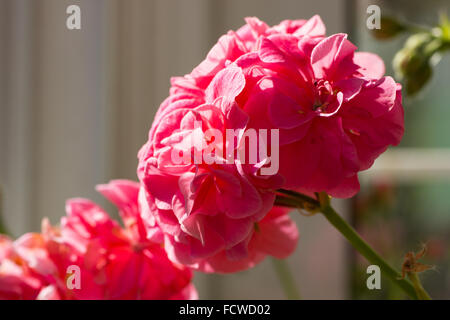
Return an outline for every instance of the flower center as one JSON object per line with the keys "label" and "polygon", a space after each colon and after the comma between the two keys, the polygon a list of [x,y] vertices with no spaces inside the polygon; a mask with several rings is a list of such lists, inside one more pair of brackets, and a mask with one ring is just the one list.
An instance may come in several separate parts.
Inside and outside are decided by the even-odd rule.
{"label": "flower center", "polygon": [[316,80],[314,83],[315,88],[313,110],[318,112],[322,114],[333,114],[338,106],[337,99],[337,91],[332,89],[333,88],[329,81],[321,79],[322,80]]}

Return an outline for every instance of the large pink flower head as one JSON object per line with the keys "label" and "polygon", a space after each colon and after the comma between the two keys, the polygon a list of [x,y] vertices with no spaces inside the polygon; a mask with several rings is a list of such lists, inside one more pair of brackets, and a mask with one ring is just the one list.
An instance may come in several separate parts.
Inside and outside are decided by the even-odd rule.
{"label": "large pink flower head", "polygon": [[[326,37],[324,24],[317,15],[309,20],[285,21],[272,28],[256,18],[246,18],[247,24],[235,32],[231,31],[221,37],[203,62],[188,75],[172,79],[170,94],[159,109],[149,133],[149,139],[139,153],[138,175],[143,185],[142,200],[146,209],[142,211],[145,223],[151,228],[159,225],[164,235],[165,246],[171,259],[205,271],[231,272],[245,268],[239,261],[248,261],[250,240],[273,205],[275,190],[282,187],[308,193],[325,191],[336,197],[350,197],[359,190],[358,172],[369,168],[378,155],[388,147],[399,143],[403,133],[403,110],[401,104],[400,86],[390,77],[383,77],[384,65],[375,54],[355,52],[356,48],[343,33]],[[262,133],[277,132],[270,136],[258,135],[257,156],[252,163],[239,158],[233,162],[222,160],[245,149],[244,154],[252,153],[246,143],[247,133],[252,130]],[[233,140],[223,139],[229,129],[237,132]],[[276,170],[268,175],[263,174],[268,164],[275,165]],[[291,230],[291,235],[284,233],[285,238],[296,239],[296,231]],[[272,152],[261,153],[264,146]],[[221,267],[216,257],[222,257]],[[205,161],[195,162],[198,156]]]}
{"label": "large pink flower head", "polygon": [[[227,161],[229,155],[235,156],[243,147],[250,159],[250,148],[245,143],[247,137],[245,133],[250,119],[237,103],[237,98],[245,93],[246,80],[242,69],[232,64],[236,59],[257,49],[262,38],[272,34],[292,34],[298,37],[308,37],[312,43],[317,41],[324,32],[324,26],[317,15],[308,21],[284,21],[278,26],[270,27],[256,18],[248,18],[246,25],[235,32],[231,31],[219,39],[204,61],[187,76],[172,79],[171,95],[161,104],[149,134],[149,140],[140,151],[138,174],[143,185],[144,198],[148,211],[143,213],[145,220],[151,227],[159,225],[164,234],[165,247],[171,259],[207,272],[233,272],[250,267],[267,254],[284,257],[291,253],[295,247],[298,234],[296,229],[283,210],[282,219],[270,219],[268,215],[275,199],[275,190],[283,186],[284,178],[275,172],[269,175],[261,175],[261,171],[271,160],[267,153],[261,153],[262,145],[257,146],[254,161]],[[277,253],[265,249],[263,245],[254,245],[254,238],[265,237],[269,240],[277,231],[281,231],[277,234],[280,245]],[[274,224],[270,231],[258,233],[261,224]],[[229,129],[237,134],[231,139],[226,139]],[[176,161],[181,150],[183,161]],[[268,135],[266,143],[277,137]],[[201,162],[195,161],[199,154]]]}

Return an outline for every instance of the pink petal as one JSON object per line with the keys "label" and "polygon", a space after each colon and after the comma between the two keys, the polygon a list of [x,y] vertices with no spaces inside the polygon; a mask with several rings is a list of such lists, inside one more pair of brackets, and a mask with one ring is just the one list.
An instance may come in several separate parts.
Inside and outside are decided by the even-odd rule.
{"label": "pink petal", "polygon": [[262,201],[261,197],[254,186],[248,182],[248,180],[244,178],[240,178],[240,182],[242,193],[239,197],[229,193],[224,193],[217,199],[217,203],[220,209],[225,212],[228,217],[235,219],[241,219],[252,215],[260,210],[262,206]]}
{"label": "pink petal", "polygon": [[321,19],[319,15],[316,15],[311,18],[296,31],[295,31],[294,35],[298,37],[307,35],[308,36],[312,37],[321,36],[325,36],[326,32],[326,28],[325,25]]}
{"label": "pink petal", "polygon": [[368,52],[355,52],[353,60],[356,65],[360,66],[358,72],[364,77],[374,79],[378,79],[382,77],[385,73],[385,66],[383,61],[378,55]]}
{"label": "pink petal", "polygon": [[341,62],[346,58],[352,55],[356,48],[352,43],[347,40],[347,34],[336,34],[324,39],[313,49],[311,57],[311,63],[313,67],[316,78],[321,79],[332,79]]}
{"label": "pink petal", "polygon": [[117,206],[125,215],[130,215],[136,218],[139,214],[138,203],[138,197],[140,185],[135,182],[127,180],[113,180],[106,184],[96,185],[96,190]]}
{"label": "pink petal", "polygon": [[[295,223],[291,220],[287,214],[283,214],[273,219],[265,220],[258,224],[258,230],[254,232],[254,237],[251,241],[250,246],[250,250],[258,250],[275,257],[281,259],[285,258],[293,253],[296,248],[299,236],[298,230]],[[279,210],[277,207],[272,210]]]}
{"label": "pink petal", "polygon": [[361,91],[353,100],[351,105],[361,108],[369,112],[375,118],[385,114],[393,108],[395,103],[396,97],[397,86],[394,80],[390,77],[384,77],[377,81],[373,81],[372,83],[365,86]]}
{"label": "pink petal", "polygon": [[269,28],[267,24],[264,22],[255,17],[246,17],[245,20],[246,22],[250,27],[252,31],[254,37],[257,38],[261,35],[264,35],[267,29]]}
{"label": "pink petal", "polygon": [[[303,110],[307,110],[311,103],[303,98],[303,105],[301,106],[295,101],[288,96],[279,93],[275,93],[270,103],[268,110],[268,114],[269,118],[275,127],[283,129],[292,129],[298,127],[311,120],[311,113]],[[298,88],[299,95],[306,95],[305,90]]]}
{"label": "pink petal", "polygon": [[343,94],[344,101],[346,101],[350,100],[354,97],[361,91],[362,87],[365,82],[364,80],[357,78],[352,78],[350,79],[340,80],[334,84],[334,87],[338,88]]}
{"label": "pink petal", "polygon": [[328,194],[332,196],[333,197],[346,199],[344,198],[350,198],[354,196],[358,193],[360,189],[360,185],[359,183],[357,174],[354,175],[345,179],[337,186],[333,188],[328,190]]}
{"label": "pink petal", "polygon": [[236,97],[240,94],[245,86],[245,78],[241,69],[241,68],[235,66],[231,66],[220,71],[214,78],[209,85],[205,92],[205,100],[209,103],[213,103],[216,99],[220,98],[224,98],[226,102],[232,103]]}

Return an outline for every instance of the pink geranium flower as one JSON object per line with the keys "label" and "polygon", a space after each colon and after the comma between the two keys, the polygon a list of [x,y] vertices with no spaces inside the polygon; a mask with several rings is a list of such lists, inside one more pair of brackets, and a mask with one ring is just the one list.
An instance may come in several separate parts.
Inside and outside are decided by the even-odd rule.
{"label": "pink geranium flower", "polygon": [[67,202],[67,216],[62,219],[60,228],[56,230],[48,229],[49,242],[48,246],[50,255],[57,265],[61,274],[65,273],[69,265],[78,265],[81,270],[81,288],[71,290],[68,295],[77,299],[189,299],[196,298],[196,291],[190,282],[192,275],[191,271],[185,267],[169,261],[163,248],[157,243],[148,240],[139,212],[138,198],[139,184],[124,180],[116,180],[104,185],[100,185],[96,188],[106,197],[117,206],[125,225],[125,230],[107,215],[100,207],[88,200],[82,199],[74,199]]}
{"label": "pink geranium flower", "polygon": [[[272,28],[256,18],[246,18],[247,24],[235,32],[231,31],[221,37],[203,62],[187,76],[173,78],[169,97],[161,104],[149,133],[149,139],[139,153],[138,175],[142,183],[143,218],[148,227],[160,226],[164,236],[165,245],[171,259],[205,271],[230,272],[254,265],[248,261],[250,242],[257,228],[273,205],[275,189],[282,187],[308,193],[325,191],[336,197],[350,197],[359,190],[358,172],[369,168],[378,155],[388,147],[399,143],[403,133],[403,110],[401,104],[400,86],[390,77],[384,77],[384,64],[375,54],[355,52],[356,48],[343,33],[326,38],[324,25],[317,15],[309,20],[285,21]],[[259,157],[256,165],[241,162],[212,164],[185,162],[174,162],[173,155],[181,152],[189,158],[199,149],[185,142],[200,132],[205,139],[206,146],[221,145],[214,139],[209,139],[205,132],[211,128],[220,132],[230,129],[246,132],[250,129],[279,129],[279,141],[267,141],[269,146],[279,147],[279,171],[271,176],[261,176],[261,170],[269,160]],[[213,260],[222,257],[221,267]],[[243,142],[242,135],[238,137],[237,145]],[[222,149],[230,152],[228,145],[224,144]],[[209,148],[199,148],[203,154]],[[194,121],[198,121],[202,124],[197,128]]]}
{"label": "pink geranium flower", "polygon": [[[98,186],[98,190],[119,208],[125,228],[110,218],[106,212],[94,203],[85,199],[72,199],[67,202],[67,215],[61,219],[61,227],[52,227],[47,220],[43,221],[42,234],[28,234],[13,243],[4,237],[0,242],[0,298],[11,299],[97,299],[197,299],[197,292],[191,283],[192,273],[188,268],[170,261],[161,245],[153,240],[160,238],[157,231],[151,228],[144,228],[138,203],[139,184],[125,180],[116,180],[107,184]],[[68,281],[78,281],[70,278],[73,266],[79,270],[79,281],[80,286],[69,286]]]}

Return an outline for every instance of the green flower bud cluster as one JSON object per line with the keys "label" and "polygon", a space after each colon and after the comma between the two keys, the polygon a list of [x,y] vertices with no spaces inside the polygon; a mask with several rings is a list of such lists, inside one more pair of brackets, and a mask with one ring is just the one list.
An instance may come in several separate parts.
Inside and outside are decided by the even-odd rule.
{"label": "green flower bud cluster", "polygon": [[404,46],[395,56],[393,62],[393,66],[397,76],[404,81],[406,93],[409,95],[414,95],[428,82],[432,75],[432,70],[431,59],[439,50],[441,46],[441,40],[428,33],[418,33],[409,37]]}
{"label": "green flower bud cluster", "polygon": [[428,83],[432,76],[433,72],[433,67],[437,62],[440,55],[445,51],[450,49],[450,24],[447,18],[443,16],[439,26],[432,29],[428,29],[400,22],[391,17],[381,19],[381,29],[373,31],[374,36],[378,39],[390,39],[401,33],[406,31],[412,33],[405,43],[404,47],[397,52],[393,60],[393,65],[396,75],[404,84],[405,90],[408,95],[415,95]]}

